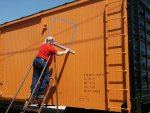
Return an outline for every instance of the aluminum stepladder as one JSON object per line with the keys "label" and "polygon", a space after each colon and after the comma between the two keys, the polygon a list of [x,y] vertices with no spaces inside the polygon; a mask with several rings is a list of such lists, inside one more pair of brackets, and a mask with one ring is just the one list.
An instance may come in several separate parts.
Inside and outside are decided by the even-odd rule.
{"label": "aluminum stepladder", "polygon": [[[106,55],[105,62],[106,70],[105,68],[106,77],[106,81],[105,79],[106,85],[106,107],[109,112],[111,108],[112,109],[115,109],[128,111],[128,113],[130,113],[130,98],[129,87],[128,80],[129,82],[129,77],[127,75],[128,72],[127,67],[127,63],[125,61],[128,49],[127,51],[126,47],[127,48],[125,43],[127,39],[127,33],[125,33],[125,28],[124,23],[127,17],[124,15],[125,5],[127,1],[125,0],[106,0],[105,11],[105,16],[104,20],[105,26],[105,52],[106,50],[105,57]],[[128,107],[121,107],[111,106],[110,103],[110,95],[111,97],[110,91],[124,92],[122,93],[126,96],[123,97],[126,98],[127,106]],[[122,75],[124,80],[123,81],[127,84],[122,87],[124,88],[110,88],[111,84],[115,84],[117,87],[117,83],[120,84],[124,84],[119,81],[115,81],[115,82],[110,80],[109,77],[113,75],[110,74],[114,72],[117,73],[123,73]],[[109,23],[109,26],[111,26],[110,23],[114,21],[121,22],[121,33],[113,35],[109,35],[116,30],[117,30],[117,28],[109,29],[107,28]],[[112,55],[114,57],[115,55],[119,55],[122,56],[123,62],[123,63],[118,65],[117,63],[111,64],[109,59],[110,59]],[[111,47],[110,46],[108,43],[110,39],[114,38],[118,37],[120,37],[122,41],[121,42],[122,45],[120,46],[116,45]],[[113,5],[117,3],[121,3],[121,10],[116,12],[110,11],[108,11],[108,7]],[[113,69],[109,68],[114,66],[112,65],[121,67],[123,68],[119,70],[115,69]],[[121,51],[109,52],[111,50],[115,50],[115,48],[120,49],[121,49]],[[113,15],[118,14],[120,13],[120,17],[113,17]]]}
{"label": "aluminum stepladder", "polygon": [[30,103],[34,93],[35,93],[35,91],[38,86],[38,84],[39,84],[43,74],[47,65],[49,61],[51,56],[49,56],[47,61],[41,73],[35,86],[32,93],[30,94],[29,98],[25,103],[23,109],[24,110],[20,113],[25,113],[26,109],[27,109]]}

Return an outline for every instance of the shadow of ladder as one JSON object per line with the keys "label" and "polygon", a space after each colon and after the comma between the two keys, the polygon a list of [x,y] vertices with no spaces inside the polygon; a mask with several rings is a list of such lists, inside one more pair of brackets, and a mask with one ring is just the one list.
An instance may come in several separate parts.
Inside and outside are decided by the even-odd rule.
{"label": "shadow of ladder", "polygon": [[[108,111],[111,111],[111,109],[123,111],[130,113],[130,98],[129,83],[127,73],[128,71],[126,67],[127,67],[126,60],[127,62],[126,58],[127,52],[125,48],[125,43],[127,36],[127,35],[125,32],[125,28],[124,23],[125,25],[125,19],[128,18],[124,16],[124,12],[126,1],[124,0],[112,0],[114,1],[107,0],[105,6],[104,22],[105,38],[105,62],[106,70],[105,68],[106,78],[106,107]],[[124,107],[113,106],[109,103],[114,99],[110,98],[112,94],[111,95],[110,91],[112,92],[116,91],[118,92],[122,92],[123,96],[123,100],[122,104],[124,104],[124,100],[125,100],[126,106]],[[109,23],[109,26],[111,26],[111,22],[114,22],[112,21],[117,22],[115,21],[120,22],[121,20],[121,33],[119,34],[110,36],[109,33],[112,33],[116,31],[114,30],[110,30],[107,28]],[[121,55],[122,59],[122,63],[120,64],[110,64],[108,58],[115,57],[115,55]],[[114,47],[110,47],[110,46],[108,43],[109,40],[116,37],[121,38],[121,46],[119,46],[115,45]],[[115,73],[113,72],[117,73],[117,75],[117,76],[122,76],[123,80],[122,82],[116,80],[115,82],[110,80],[110,73]],[[116,12],[108,11],[108,7],[120,3],[121,7],[121,10]],[[115,88],[111,88],[111,84],[113,84],[117,87],[118,84],[123,86],[123,88]],[[121,71],[120,69],[111,69],[109,68],[114,66],[120,66],[122,67]],[[116,14],[120,14],[121,16],[116,18],[114,15]],[[115,52],[109,52],[109,49],[113,49]],[[120,51],[117,50],[118,48],[122,50]],[[118,75],[118,73],[123,73],[121,74]],[[116,51],[114,50],[116,49]],[[118,31],[118,28],[117,29]]]}

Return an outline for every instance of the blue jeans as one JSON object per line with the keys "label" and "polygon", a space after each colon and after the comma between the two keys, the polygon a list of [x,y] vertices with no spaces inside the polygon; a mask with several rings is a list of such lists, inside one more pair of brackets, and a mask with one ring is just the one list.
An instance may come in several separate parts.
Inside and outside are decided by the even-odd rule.
{"label": "blue jeans", "polygon": [[[46,63],[46,61],[41,59],[42,58],[35,58],[33,62],[33,74],[31,88],[31,94],[34,89],[39,78]],[[50,77],[50,73],[49,66],[46,66],[45,70],[40,80],[40,85],[39,83],[36,89],[34,94],[33,95],[34,97],[38,97],[37,96],[42,94],[42,93],[49,83]]]}

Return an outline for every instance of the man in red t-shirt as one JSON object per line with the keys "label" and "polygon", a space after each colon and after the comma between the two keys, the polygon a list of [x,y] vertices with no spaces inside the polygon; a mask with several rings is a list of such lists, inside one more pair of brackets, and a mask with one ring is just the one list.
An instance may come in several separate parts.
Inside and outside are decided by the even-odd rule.
{"label": "man in red t-shirt", "polygon": [[48,84],[50,79],[50,73],[49,66],[51,65],[53,57],[54,54],[55,56],[55,54],[59,56],[68,53],[69,49],[65,49],[67,50],[61,52],[56,50],[53,45],[54,39],[53,41],[53,37],[47,37],[44,43],[40,47],[37,55],[33,62],[33,74],[31,88],[31,94],[34,89],[39,78],[43,69],[46,64],[47,61],[50,55],[50,58],[47,66],[46,67],[44,72],[40,80],[40,84],[38,84],[38,87],[36,89],[34,95],[33,93],[33,97],[39,99],[43,98],[43,97],[42,93]]}

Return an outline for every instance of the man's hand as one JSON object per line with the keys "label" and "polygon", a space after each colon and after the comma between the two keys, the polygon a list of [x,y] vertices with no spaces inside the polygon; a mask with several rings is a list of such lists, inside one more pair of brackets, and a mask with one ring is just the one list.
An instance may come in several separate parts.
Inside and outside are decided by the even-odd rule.
{"label": "man's hand", "polygon": [[66,52],[67,54],[70,50],[68,47],[66,50]]}
{"label": "man's hand", "polygon": [[70,50],[68,47],[66,50],[61,52],[59,51],[55,54],[59,56],[62,55],[67,54]]}

